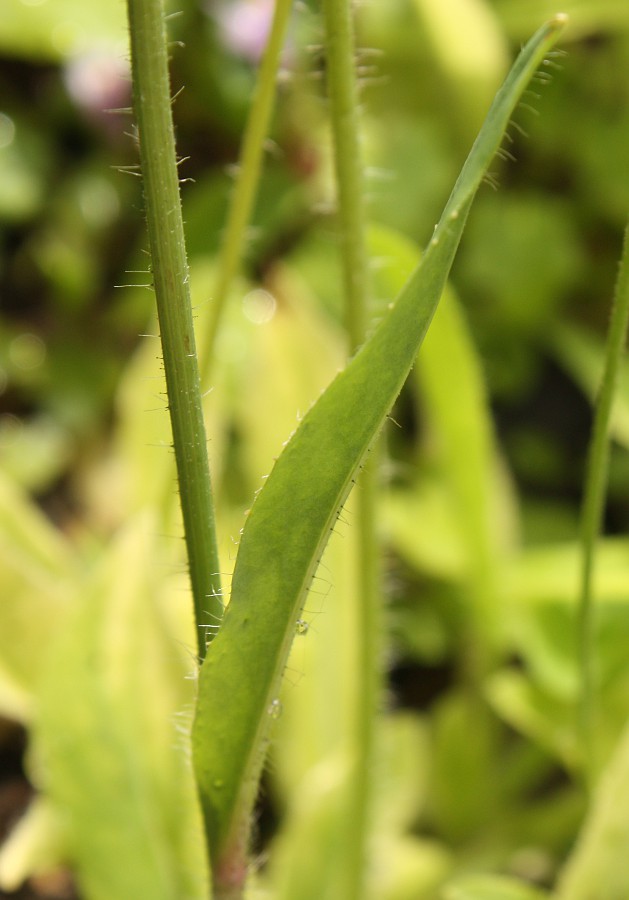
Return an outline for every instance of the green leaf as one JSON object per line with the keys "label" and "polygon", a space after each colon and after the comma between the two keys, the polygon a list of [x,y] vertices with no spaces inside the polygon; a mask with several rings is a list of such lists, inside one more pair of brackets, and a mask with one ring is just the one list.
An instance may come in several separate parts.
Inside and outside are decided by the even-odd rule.
{"label": "green leaf", "polygon": [[307,590],[336,517],[352,485],[352,479],[378,433],[409,372],[442,293],[474,195],[498,147],[520,95],[565,20],[558,16],[540,30],[523,50],[498,95],[457,182],[419,267],[375,332],[309,412],[283,452],[252,509],[242,537],[233,578],[231,600],[222,627],[201,669],[197,715],[193,733],[193,751],[210,846],[223,880],[244,865],[248,832],[248,822],[273,718],[279,709],[276,700],[290,646]]}
{"label": "green leaf", "polygon": [[431,775],[431,812],[438,834],[449,842],[457,844],[471,839],[485,829],[498,812],[500,804],[501,784],[496,772],[496,761],[499,753],[493,720],[489,716],[486,708],[470,691],[458,690],[450,692],[438,702],[431,721],[432,727],[433,757]]}
{"label": "green leaf", "polygon": [[474,875],[463,878],[447,887],[443,893],[444,900],[543,900],[549,896],[546,892],[511,878],[489,875]]}
{"label": "green leaf", "polygon": [[66,835],[67,853],[76,869],[83,895],[90,900],[136,900],[141,897],[163,900],[203,900],[207,897],[203,859],[201,821],[187,759],[188,728],[181,714],[192,701],[192,682],[185,681],[186,663],[175,640],[167,635],[162,619],[161,597],[155,563],[159,549],[153,536],[156,525],[150,517],[138,517],[114,542],[90,580],[50,652],[40,694],[34,744],[35,776],[61,816]]}
{"label": "green leaf", "polygon": [[[347,772],[334,765],[336,760],[330,759],[313,770],[288,817],[285,827],[273,846],[270,865],[271,896],[280,900],[336,900],[341,896],[351,896],[342,890],[341,878],[346,869],[343,859],[346,855],[347,835],[352,826],[343,815],[347,804],[342,788],[347,779]],[[387,834],[376,838],[371,848],[372,878],[369,894],[382,900],[434,900],[440,886],[451,872],[452,862],[447,850],[438,843],[409,836]]]}
{"label": "green leaf", "polygon": [[[572,605],[577,594],[579,581],[579,547],[575,541],[560,544],[527,548],[514,560],[509,572],[508,593],[517,604],[527,605],[552,601]],[[606,537],[600,540],[594,589],[599,600],[612,604],[625,604],[627,597],[626,566],[629,543],[626,538]]]}
{"label": "green leaf", "polygon": [[[497,569],[510,535],[514,533],[515,516],[504,477],[499,478],[498,459],[482,366],[467,325],[464,311],[453,291],[447,287],[419,356],[415,371],[422,401],[422,413],[427,413],[438,435],[445,477],[452,499],[456,525],[466,559],[466,569],[477,617],[477,640],[486,634],[495,640],[497,613]],[[372,255],[384,259],[376,274],[378,293],[396,294],[418,259],[418,251],[408,239],[384,229],[372,230],[371,241]],[[438,561],[444,554],[444,546],[454,562],[457,549],[450,540],[441,541],[443,534],[434,535],[433,516],[426,516],[413,524],[413,541],[417,541],[417,552],[421,554],[422,528],[434,538],[430,554]],[[425,477],[417,489],[425,494]]]}
{"label": "green leaf", "polygon": [[[247,487],[252,484],[254,489],[269,470],[282,448],[281,442],[295,429],[297,411],[305,411],[320,394],[346,358],[345,345],[341,331],[332,326],[328,317],[323,317],[289,269],[279,265],[275,268],[270,288],[278,298],[266,294],[271,313],[269,320],[253,326],[247,353],[247,362],[239,389],[231,407],[238,433],[242,435],[239,461]],[[245,308],[249,309],[257,303],[264,302],[265,291],[251,291],[245,298]]]}
{"label": "green leaf", "polygon": [[[599,34],[609,29],[616,31],[624,30],[629,23],[629,5],[623,0],[571,0],[565,0],[561,4],[562,9],[570,18],[569,38],[584,37],[593,34]],[[537,22],[553,14],[558,5],[556,0],[496,0],[495,7],[500,18],[512,39],[524,39]]]}
{"label": "green leaf", "polygon": [[432,900],[439,895],[438,891],[452,871],[453,863],[448,851],[439,842],[423,839],[409,835],[396,837],[378,841],[376,852],[381,861],[374,875],[374,889],[372,895],[382,900]]}
{"label": "green leaf", "polygon": [[270,858],[269,879],[272,886],[272,896],[280,900],[334,900],[340,895],[347,895],[341,882],[346,875],[347,835],[350,825],[347,815],[348,805],[348,778],[350,770],[346,753],[336,753],[329,756],[310,769],[284,818],[284,826],[275,840]]}
{"label": "green leaf", "polygon": [[[420,765],[426,751],[423,730],[418,718],[399,714],[382,718],[378,741],[380,753],[373,771],[375,800],[373,819],[374,831],[370,844],[369,895],[387,900],[420,900],[435,897],[437,888],[451,872],[452,862],[446,849],[435,841],[421,840],[405,833],[410,823],[417,820],[423,788],[423,774],[428,767]],[[270,855],[269,882],[272,896],[282,900],[335,900],[340,896],[350,896],[340,888],[346,873],[347,837],[352,828],[348,789],[351,772],[347,753],[341,748],[321,760],[308,771],[293,796]]]}
{"label": "green leaf", "polygon": [[123,5],[102,0],[86,3],[76,0],[57,0],[45,3],[25,3],[20,0],[5,0],[0,21],[0,47],[9,54],[35,60],[59,61],[75,55],[108,51],[113,54],[125,53],[127,46]]}
{"label": "green leaf", "polygon": [[453,582],[465,581],[468,575],[468,557],[454,509],[451,494],[443,479],[421,469],[413,483],[402,487],[392,487],[383,499],[381,514],[387,539],[400,557],[423,574]]}
{"label": "green leaf", "polygon": [[507,42],[496,15],[489,5],[484,2],[461,0],[446,5],[437,0],[415,0],[414,5],[421,21],[422,37],[428,41],[439,70],[435,77],[446,78],[458,122],[459,131],[474,134],[495,91],[504,76],[509,64]]}
{"label": "green leaf", "polygon": [[65,834],[60,813],[47,799],[40,796],[35,798],[8,836],[0,849],[0,889],[11,892],[16,891],[30,876],[53,871],[61,866],[65,856]]}
{"label": "green leaf", "polygon": [[20,721],[28,721],[31,715],[32,697],[39,679],[46,649],[59,628],[63,626],[78,567],[70,546],[20,490],[0,473],[0,592],[2,599],[0,606],[0,712]]}
{"label": "green leaf", "polygon": [[510,495],[504,483],[498,479],[498,459],[481,364],[469,332],[463,310],[453,296],[450,302],[440,306],[417,367],[417,373],[429,415],[434,422],[441,438],[447,478],[452,490],[458,522],[468,559],[471,598],[476,618],[474,633],[476,640],[496,644],[500,609],[498,602],[498,564],[504,556],[505,538],[513,528],[508,527],[515,518],[504,499]]}
{"label": "green leaf", "polygon": [[569,706],[563,701],[542,690],[520,673],[509,669],[504,669],[492,675],[487,684],[487,695],[493,707],[501,717],[515,728],[555,756],[570,770],[577,770],[582,760],[582,753],[575,727],[576,714],[574,704]]}
{"label": "green leaf", "polygon": [[[590,401],[594,402],[601,382],[605,360],[605,342],[598,339],[584,329],[567,323],[556,323],[549,338],[550,345],[560,364],[583,390]],[[624,358],[620,363],[618,375],[618,384],[612,407],[610,426],[611,435],[625,447],[629,447],[629,362]]]}
{"label": "green leaf", "polygon": [[627,728],[618,744],[614,757],[605,772],[595,793],[592,807],[575,850],[570,858],[559,883],[557,895],[558,900],[589,900],[600,897],[606,900],[624,900],[629,894],[629,868],[627,864],[627,848],[629,844],[629,819],[626,814],[629,801],[629,728]]}

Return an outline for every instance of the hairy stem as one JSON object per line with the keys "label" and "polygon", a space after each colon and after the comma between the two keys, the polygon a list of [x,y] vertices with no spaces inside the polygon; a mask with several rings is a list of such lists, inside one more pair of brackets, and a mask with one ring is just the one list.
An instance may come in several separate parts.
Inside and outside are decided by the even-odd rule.
{"label": "hairy stem", "polygon": [[[351,4],[348,0],[325,0],[323,5],[326,33],[328,93],[333,135],[345,302],[345,316],[350,352],[354,353],[365,340],[368,320],[368,262],[365,231],[364,176],[359,133],[359,100],[355,69],[355,48]],[[370,819],[371,781],[375,724],[380,692],[381,623],[379,550],[376,535],[377,451],[365,465],[358,483],[357,496],[358,551],[356,560],[358,597],[357,636],[357,692],[352,740],[354,764],[348,815],[352,825],[348,838],[346,891],[349,899],[363,896]]]}
{"label": "hairy stem", "polygon": [[207,642],[222,614],[220,577],[206,436],[202,410],[200,380],[194,335],[171,106],[166,33],[162,0],[127,0],[131,40],[133,87],[153,278],[157,304],[169,407],[197,629],[199,658],[204,658]]}
{"label": "hairy stem", "polygon": [[288,21],[293,0],[276,0],[271,30],[260,68],[256,89],[246,127],[233,191],[218,259],[218,269],[213,289],[212,304],[204,351],[202,379],[204,385],[208,385],[213,359],[213,350],[220,321],[230,286],[239,268],[245,244],[245,235],[251,216],[260,178],[263,154],[276,94],[277,75]]}
{"label": "hairy stem", "polygon": [[346,320],[346,328],[352,352],[364,342],[368,315],[368,270],[365,234],[364,175],[359,137],[358,92],[355,73],[353,25],[349,0],[324,0],[323,7],[326,31],[327,71],[327,83],[331,120],[333,130],[338,209],[342,255]]}
{"label": "hairy stem", "polygon": [[577,617],[579,656],[581,676],[580,725],[584,749],[586,780],[591,783],[595,775],[594,732],[595,703],[594,666],[594,634],[595,628],[592,584],[597,540],[600,532],[604,507],[609,453],[608,436],[611,413],[620,362],[626,342],[629,313],[629,224],[626,231],[610,320],[605,357],[605,365],[597,402],[592,435],[588,456],[585,486],[581,515],[581,583]]}

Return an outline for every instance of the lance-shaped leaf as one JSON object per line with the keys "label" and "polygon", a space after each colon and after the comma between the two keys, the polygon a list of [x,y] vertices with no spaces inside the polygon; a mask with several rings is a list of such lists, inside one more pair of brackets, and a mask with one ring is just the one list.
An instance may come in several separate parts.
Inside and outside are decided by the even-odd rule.
{"label": "lance-shaped leaf", "polygon": [[307,591],[324,546],[356,472],[377,435],[410,370],[444,288],[472,200],[502,140],[515,107],[531,76],[553,43],[566,17],[560,14],[540,29],[523,49],[489,111],[488,116],[464,166],[420,264],[374,333],[308,412],[281,455],[254,504],[242,536],[232,584],[231,600],[221,629],[201,669],[197,714],[193,736],[194,758],[217,885],[241,884],[244,878],[249,822],[272,720],[280,709],[277,697],[286,660]]}

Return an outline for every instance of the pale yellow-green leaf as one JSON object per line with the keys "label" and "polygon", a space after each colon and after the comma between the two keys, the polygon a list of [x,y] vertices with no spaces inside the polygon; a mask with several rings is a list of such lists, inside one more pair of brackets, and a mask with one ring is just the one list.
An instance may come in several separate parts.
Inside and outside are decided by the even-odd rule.
{"label": "pale yellow-green leaf", "polygon": [[470,875],[461,878],[447,887],[443,893],[443,900],[543,900],[549,896],[546,892],[520,881],[510,878],[494,875]]}
{"label": "pale yellow-green leaf", "polygon": [[491,676],[486,689],[487,695],[493,707],[503,719],[559,759],[566,768],[577,771],[582,756],[575,725],[576,721],[576,710],[574,706],[569,706],[539,688],[519,672],[504,669]]}
{"label": "pale yellow-green leaf", "polygon": [[[558,323],[549,339],[549,343],[559,362],[585,393],[590,401],[594,402],[602,379],[605,357],[605,344],[584,329],[565,323]],[[629,447],[629,365],[626,358],[621,361],[618,373],[618,383],[612,407],[610,425],[610,435],[626,448]]]}
{"label": "pale yellow-green leaf", "polygon": [[452,871],[453,860],[447,849],[437,842],[406,835],[396,837],[387,836],[376,841],[374,865],[372,867],[372,895],[380,900],[432,900],[439,895],[439,889]]}
{"label": "pale yellow-green leaf", "polygon": [[34,742],[35,777],[60,814],[67,834],[68,850],[86,900],[136,900],[141,897],[169,900],[200,900],[207,897],[201,829],[189,760],[189,728],[194,684],[185,678],[193,668],[192,661],[163,627],[160,604],[164,573],[158,566],[160,544],[152,517],[140,516],[116,538],[85,587],[63,631],[53,644],[38,701]]}
{"label": "pale yellow-green leaf", "polygon": [[[429,554],[438,562],[449,550],[454,578],[460,575],[453,553],[462,552],[464,573],[481,630],[495,639],[502,611],[496,599],[502,593],[500,585],[505,554],[513,547],[517,530],[517,515],[513,493],[499,460],[481,361],[477,352],[461,305],[453,291],[448,287],[436,312],[415,367],[419,414],[427,419],[436,458],[450,502],[436,509],[422,511],[417,508],[416,536],[410,528],[402,545],[408,554],[415,539],[417,561]],[[406,238],[388,229],[373,229],[370,238],[371,250],[381,260],[375,279],[379,294],[391,295],[396,292],[419,259],[418,249]],[[454,542],[443,527],[446,522],[457,531],[459,540]],[[415,492],[424,494],[430,489],[422,472],[422,482]],[[398,507],[396,534],[402,540],[400,511]],[[439,537],[445,538],[442,547],[437,546]],[[450,516],[444,520],[446,508]]]}
{"label": "pale yellow-green leaf", "polygon": [[[537,603],[550,600],[566,604],[573,604],[577,596],[580,574],[580,551],[576,541],[560,544],[526,548],[514,558],[508,570],[507,584],[509,596],[519,604]],[[629,557],[629,541],[624,538],[608,538],[601,539],[597,551],[597,560],[594,575],[593,592],[599,602],[624,603],[627,599],[627,561]]]}
{"label": "pale yellow-green leaf", "polygon": [[24,721],[30,719],[32,693],[36,688],[49,643],[63,625],[66,613],[75,590],[79,569],[78,562],[70,545],[21,490],[4,476],[0,475],[0,617],[0,705],[5,714]]}
{"label": "pale yellow-green leaf", "polygon": [[627,864],[627,849],[629,845],[629,819],[627,815],[629,800],[629,728],[625,728],[614,755],[601,778],[593,797],[591,810],[587,817],[577,844],[560,878],[557,893],[557,900],[625,900],[629,895],[629,868]]}
{"label": "pale yellow-green leaf", "polygon": [[76,0],[49,0],[25,2],[21,0],[4,0],[0,25],[0,46],[7,54],[40,60],[57,61],[83,53],[108,51],[117,55],[126,54],[128,45],[124,4],[102,0],[86,3]]}
{"label": "pale yellow-green leaf", "polygon": [[531,29],[536,27],[537,23],[560,10],[570,16],[565,38],[570,40],[594,34],[599,34],[606,29],[621,30],[629,28],[629,7],[624,0],[564,0],[560,3],[555,0],[496,0],[495,4],[498,17],[503,21],[508,32],[514,39],[524,39]]}
{"label": "pale yellow-green leaf", "polygon": [[[269,287],[274,293],[269,295],[269,318],[256,325],[250,337],[249,353],[243,367],[243,378],[239,395],[235,399],[237,422],[242,432],[242,463],[254,491],[260,486],[262,477],[269,472],[284,443],[297,426],[300,417],[304,415],[343,363],[345,351],[340,331],[317,310],[305,287],[294,271],[287,267],[276,267]],[[249,297],[255,303],[255,291]]]}
{"label": "pale yellow-green leaf", "polygon": [[303,780],[286,816],[285,825],[273,845],[268,875],[274,900],[336,900],[345,890],[342,880],[347,868],[344,862],[347,830],[351,825],[347,820],[349,772],[349,760],[346,752],[340,751],[331,755],[311,769]]}
{"label": "pale yellow-green leaf", "polygon": [[426,575],[453,581],[462,581],[469,575],[468,557],[457,520],[452,497],[443,480],[420,471],[417,481],[412,485],[403,489],[392,488],[383,498],[382,517],[385,534],[389,543],[405,561]]}
{"label": "pale yellow-green leaf", "polygon": [[423,34],[427,35],[437,65],[445,77],[463,132],[476,131],[509,64],[508,46],[494,11],[486,0],[450,0],[447,4],[437,0],[415,0],[414,4],[419,14]]}
{"label": "pale yellow-green leaf", "polygon": [[0,849],[0,888],[5,891],[12,892],[17,890],[30,876],[53,871],[61,865],[65,858],[65,836],[59,813],[46,798],[36,797],[23,816],[17,823]]}

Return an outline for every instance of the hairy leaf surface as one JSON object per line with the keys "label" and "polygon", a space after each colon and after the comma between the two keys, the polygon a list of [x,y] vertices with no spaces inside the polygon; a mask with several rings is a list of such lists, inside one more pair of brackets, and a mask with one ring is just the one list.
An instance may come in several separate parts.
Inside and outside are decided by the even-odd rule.
{"label": "hairy leaf surface", "polygon": [[222,879],[230,876],[224,869],[240,858],[248,835],[248,822],[273,718],[279,709],[277,696],[288,653],[309,584],[337,515],[351,487],[356,472],[379,431],[408,374],[443,291],[474,195],[499,147],[517,101],[543,57],[553,43],[565,17],[558,16],[538,31],[521,53],[492,106],[420,264],[373,334],[312,407],[283,451],[253,507],[243,533],[233,578],[231,600],[221,629],[201,669],[197,715],[193,735],[195,765],[212,853]]}

